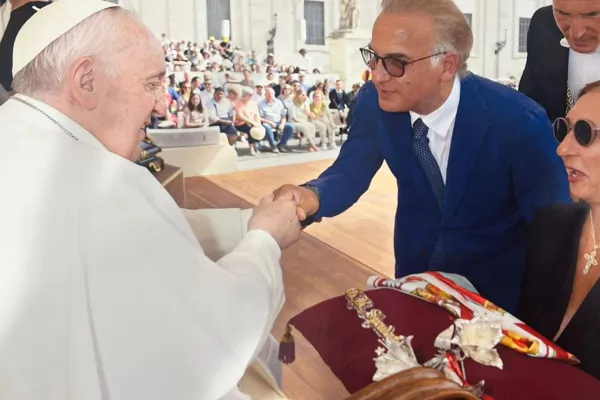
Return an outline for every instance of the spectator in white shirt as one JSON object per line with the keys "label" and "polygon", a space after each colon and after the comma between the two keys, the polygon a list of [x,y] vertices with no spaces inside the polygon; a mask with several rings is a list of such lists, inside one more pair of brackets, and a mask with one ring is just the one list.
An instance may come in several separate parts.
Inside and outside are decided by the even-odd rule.
{"label": "spectator in white shirt", "polygon": [[311,86],[306,80],[305,78],[305,74],[304,72],[300,72],[298,75],[298,81],[300,85],[300,88],[304,90],[307,94]]}
{"label": "spectator in white shirt", "polygon": [[[258,104],[262,124],[266,131],[266,136],[274,153],[287,152],[287,142],[294,132],[294,125],[287,122],[287,110],[284,105],[279,99],[275,98],[275,94],[273,88],[269,87],[265,89],[265,99]],[[275,130],[282,134],[278,145],[275,141]]]}
{"label": "spectator in white shirt", "polygon": [[218,126],[221,132],[225,133],[227,136],[230,144],[233,145],[237,142],[238,132],[233,125],[234,109],[233,105],[230,100],[225,97],[224,89],[219,87],[214,90],[214,97],[207,105],[208,111],[208,115],[210,126]]}
{"label": "spectator in white shirt", "polygon": [[201,92],[199,81],[199,77],[195,76],[191,79],[191,87],[192,93],[199,94],[200,96]]}
{"label": "spectator in white shirt", "polygon": [[253,100],[256,104],[260,104],[265,98],[264,88],[263,84],[258,83],[255,87],[255,91],[253,95]]}
{"label": "spectator in white shirt", "polygon": [[213,84],[211,79],[209,79],[204,81],[204,89],[201,93],[201,96],[203,104],[207,104],[211,101],[212,101],[214,95],[214,91]]}
{"label": "spectator in white shirt", "polygon": [[313,67],[312,66],[312,60],[308,55],[307,57],[307,53],[306,49],[302,48],[299,52],[300,56],[299,58],[297,67],[298,67],[300,71],[311,71]]}

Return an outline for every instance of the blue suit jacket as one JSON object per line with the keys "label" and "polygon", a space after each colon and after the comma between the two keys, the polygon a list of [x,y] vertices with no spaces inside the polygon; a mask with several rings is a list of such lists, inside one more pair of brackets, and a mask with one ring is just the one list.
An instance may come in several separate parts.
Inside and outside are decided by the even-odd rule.
{"label": "blue suit jacket", "polygon": [[335,163],[317,179],[310,182],[320,190],[321,206],[317,217],[331,217],[341,213],[354,204],[368,188],[373,177],[385,160],[397,179],[399,189],[394,242],[397,277],[428,270],[428,263],[438,237],[443,241],[445,252],[444,271],[461,274],[468,278],[485,297],[509,311],[515,311],[519,297],[525,263],[525,245],[528,226],[536,210],[553,203],[571,201],[565,167],[556,153],[557,145],[553,137],[550,121],[542,108],[524,95],[504,85],[470,74],[461,81],[461,96],[453,134],[447,172],[444,211],[442,215],[423,169],[413,152],[410,114],[385,112],[379,107],[377,91],[372,82],[367,83],[359,93],[348,140],[343,146]]}

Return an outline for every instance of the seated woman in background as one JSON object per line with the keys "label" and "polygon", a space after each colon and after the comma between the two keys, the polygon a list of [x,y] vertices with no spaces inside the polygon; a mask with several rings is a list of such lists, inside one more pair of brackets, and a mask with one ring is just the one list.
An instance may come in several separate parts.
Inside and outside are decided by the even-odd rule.
{"label": "seated woman in background", "polygon": [[292,86],[289,84],[285,84],[282,88],[279,98],[282,102],[288,111],[290,107],[293,102],[294,95],[293,94]]}
{"label": "seated woman in background", "polygon": [[527,251],[527,268],[525,273],[519,312],[519,317],[543,335],[554,340],[558,345],[577,356],[582,361],[579,367],[600,380],[600,286],[597,282],[600,275],[600,226],[595,222],[600,222],[600,141],[597,137],[600,130],[600,80],[588,85],[581,91],[578,102],[565,118],[559,118],[554,123],[554,134],[560,144],[557,151],[564,162],[568,176],[572,196],[581,202],[570,204],[557,204],[539,211],[534,218],[530,230],[530,241]]}
{"label": "seated woman in background", "polygon": [[187,104],[189,103],[192,92],[191,83],[188,81],[184,81],[186,82],[182,82],[180,89],[178,93],[179,97],[178,102],[180,106],[180,109],[184,109]]}
{"label": "seated woman in background", "polygon": [[307,139],[309,151],[318,151],[318,148],[314,145],[314,140],[317,127],[309,119],[310,112],[307,103],[307,95],[301,88],[295,92],[292,103],[289,103],[288,110],[289,121],[294,124],[296,132],[297,132]]}
{"label": "seated woman in background", "polygon": [[321,134],[321,150],[327,150],[329,144],[329,149],[336,149],[337,147],[335,140],[335,131],[333,126],[333,122],[329,113],[329,107],[324,101],[324,93],[319,90],[315,90],[313,98],[313,102],[310,106],[310,112],[309,116],[311,121],[317,128],[318,132],[325,132],[325,135]]}
{"label": "seated woman in background", "polygon": [[205,127],[209,126],[209,122],[208,113],[204,108],[199,94],[194,94],[190,97],[184,112],[184,128],[190,128]]}
{"label": "seated woman in background", "polygon": [[257,156],[261,154],[258,148],[258,140],[254,139],[250,133],[252,128],[257,127],[262,127],[262,123],[260,117],[260,113],[256,102],[252,100],[254,90],[249,87],[241,87],[241,89],[236,87],[230,87],[229,90],[240,93],[240,97],[234,104],[234,127],[240,132],[247,134],[250,153],[253,156]]}

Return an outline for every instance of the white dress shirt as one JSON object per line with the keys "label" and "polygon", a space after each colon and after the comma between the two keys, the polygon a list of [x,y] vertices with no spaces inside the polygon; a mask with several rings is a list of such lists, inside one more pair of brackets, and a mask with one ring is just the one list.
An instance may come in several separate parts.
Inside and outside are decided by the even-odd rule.
{"label": "white dress shirt", "polygon": [[[575,101],[577,101],[579,92],[586,84],[600,80],[600,46],[594,53],[578,53],[571,49],[569,53],[568,78],[568,86],[572,93]],[[563,38],[560,43],[563,47],[570,48],[567,40]]]}
{"label": "white dress shirt", "polygon": [[204,106],[205,106],[209,105],[212,101],[214,96],[214,89],[210,88],[212,89],[209,91],[206,89],[200,92],[200,94],[201,100]]}
{"label": "white dress shirt", "polygon": [[257,103],[255,104],[260,104],[265,98],[264,91],[263,93],[259,95],[259,94],[255,92],[252,97],[253,101]]}
{"label": "white dress shirt", "polygon": [[429,129],[428,137],[430,149],[439,167],[444,183],[446,183],[446,175],[454,126],[460,99],[460,91],[461,87],[460,78],[457,76],[450,94],[446,101],[438,109],[427,115],[420,115],[412,111],[409,112],[411,117],[411,125],[414,125],[415,121],[420,118]]}

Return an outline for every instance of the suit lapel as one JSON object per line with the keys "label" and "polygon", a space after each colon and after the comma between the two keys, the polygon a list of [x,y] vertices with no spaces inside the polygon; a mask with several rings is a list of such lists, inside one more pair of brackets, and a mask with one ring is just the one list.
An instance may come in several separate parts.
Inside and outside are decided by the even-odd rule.
{"label": "suit lapel", "polygon": [[544,79],[549,84],[549,91],[555,93],[551,98],[561,99],[566,109],[568,80],[569,49],[561,45],[560,42],[563,36],[559,29],[554,24],[552,32],[545,36],[545,45],[541,47],[543,52],[542,59],[545,65],[544,71],[546,72]]}
{"label": "suit lapel", "polygon": [[461,80],[461,96],[453,133],[447,172],[444,214],[450,217],[456,213],[474,168],[478,160],[479,152],[487,134],[490,122],[487,116],[487,109],[480,98],[480,94],[477,88],[477,77],[470,76]]}

